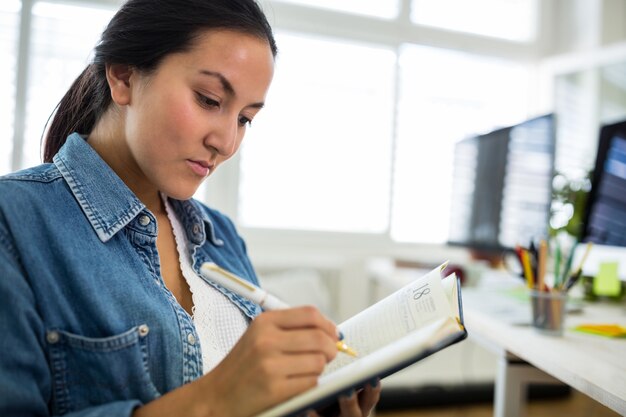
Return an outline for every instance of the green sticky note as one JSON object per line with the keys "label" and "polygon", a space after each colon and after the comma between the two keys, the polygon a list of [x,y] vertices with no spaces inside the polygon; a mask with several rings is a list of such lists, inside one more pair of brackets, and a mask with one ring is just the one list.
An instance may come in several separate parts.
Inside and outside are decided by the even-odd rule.
{"label": "green sticky note", "polygon": [[593,281],[593,291],[595,295],[604,296],[619,296],[621,289],[621,283],[618,276],[618,262],[604,262],[599,265],[599,269],[597,274]]}

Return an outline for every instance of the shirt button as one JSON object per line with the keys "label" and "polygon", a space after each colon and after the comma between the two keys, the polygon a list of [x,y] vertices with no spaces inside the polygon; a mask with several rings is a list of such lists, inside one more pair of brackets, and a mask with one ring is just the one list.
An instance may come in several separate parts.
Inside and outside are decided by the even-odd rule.
{"label": "shirt button", "polygon": [[194,224],[192,230],[194,235],[195,234],[199,234],[200,232],[200,226],[198,224]]}
{"label": "shirt button", "polygon": [[149,327],[145,324],[138,326],[138,332],[141,337],[145,337],[149,332]]}
{"label": "shirt button", "polygon": [[49,331],[46,336],[46,340],[51,344],[56,344],[59,340],[60,337],[58,332],[56,331]]}
{"label": "shirt button", "polygon": [[139,223],[143,226],[147,226],[150,222],[150,218],[146,215],[142,215],[139,219]]}
{"label": "shirt button", "polygon": [[189,333],[187,337],[188,344],[195,345],[196,340],[193,334]]}

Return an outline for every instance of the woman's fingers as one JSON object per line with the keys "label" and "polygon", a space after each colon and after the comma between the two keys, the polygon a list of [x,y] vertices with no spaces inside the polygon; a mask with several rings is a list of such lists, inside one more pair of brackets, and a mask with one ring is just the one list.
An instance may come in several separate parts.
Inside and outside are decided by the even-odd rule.
{"label": "woman's fingers", "polygon": [[303,306],[282,310],[267,311],[258,316],[255,321],[264,317],[272,320],[276,325],[285,330],[300,328],[316,328],[326,333],[330,337],[337,340],[337,329],[335,324],[324,316],[318,309],[312,306]]}
{"label": "woman's fingers", "polygon": [[[337,355],[336,343],[338,339],[336,326],[314,307],[298,307],[284,310],[267,311],[256,317],[231,351],[217,367],[204,378],[215,394],[236,411],[233,415],[253,415],[315,386],[327,363]],[[242,402],[241,397],[250,399]]]}
{"label": "woman's fingers", "polygon": [[368,416],[374,408],[378,402],[380,398],[380,394],[382,389],[381,384],[379,378],[371,383],[366,385],[364,389],[359,396],[359,406],[363,413],[363,416]]}
{"label": "woman's fingers", "polygon": [[363,417],[362,411],[359,405],[358,396],[356,392],[352,391],[350,395],[344,395],[340,396],[338,400],[340,408],[341,413],[341,417]]}
{"label": "woman's fingers", "polygon": [[297,354],[316,353],[324,355],[324,364],[334,359],[337,354],[337,350],[336,341],[331,338],[323,331],[316,329],[308,329],[302,330],[298,329],[289,331],[280,347],[283,353],[288,354]]}
{"label": "woman's fingers", "polygon": [[251,326],[259,333],[257,340],[260,349],[267,350],[272,350],[282,354],[323,353],[328,363],[337,355],[336,343],[338,339],[336,326],[322,315],[318,310],[312,307],[300,307],[287,310],[270,311],[263,313],[256,318]]}
{"label": "woman's fingers", "polygon": [[340,410],[340,417],[368,417],[380,398],[381,386],[379,380],[375,380],[373,386],[370,382],[362,389],[357,392],[353,391],[349,396],[341,396],[338,401]]}
{"label": "woman's fingers", "polygon": [[324,355],[317,353],[304,353],[302,354],[294,354],[277,357],[268,360],[266,376],[272,378],[277,377],[286,378],[313,377],[317,379],[324,369],[326,364],[326,359]]}
{"label": "woman's fingers", "polygon": [[[207,377],[207,383],[213,381],[219,387],[213,392],[240,412],[232,414],[252,415],[317,385],[317,381],[325,366],[337,353],[336,343],[338,339],[336,326],[313,307],[300,307],[288,309],[264,312],[254,319],[245,333],[225,358]],[[240,398],[249,398],[249,401],[241,402]]]}

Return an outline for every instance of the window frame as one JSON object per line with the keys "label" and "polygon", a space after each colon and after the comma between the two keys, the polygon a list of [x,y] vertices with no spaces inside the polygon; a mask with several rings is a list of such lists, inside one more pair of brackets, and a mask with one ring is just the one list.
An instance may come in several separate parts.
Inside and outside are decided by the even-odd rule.
{"label": "window frame", "polygon": [[[537,34],[533,40],[525,43],[481,36],[467,33],[458,33],[431,27],[421,26],[411,22],[411,0],[400,0],[399,13],[396,19],[378,19],[363,15],[354,15],[330,10],[269,0],[265,0],[260,3],[274,29],[303,34],[385,46],[399,54],[401,46],[407,43],[461,51],[472,54],[498,58],[531,65],[536,65],[551,52],[552,32],[550,23],[555,15],[553,2],[539,2]],[[287,248],[298,255],[305,264],[311,259],[325,258],[332,263],[348,256],[388,255],[415,256],[415,251],[425,247],[436,256],[439,250],[449,258],[450,250],[439,244],[399,243],[392,241],[388,230],[383,233],[348,233],[266,229],[239,227],[240,233],[245,237],[252,252],[264,259],[271,260],[276,252]],[[32,8],[38,0],[22,0],[18,41],[13,150],[10,169],[15,170],[22,168],[28,74],[31,33]],[[195,196],[221,210],[237,222],[237,201],[239,181],[239,157],[235,156],[216,173]],[[45,0],[53,3],[120,7],[122,0]],[[279,254],[278,258],[289,258]],[[280,263],[280,259],[273,260]]]}

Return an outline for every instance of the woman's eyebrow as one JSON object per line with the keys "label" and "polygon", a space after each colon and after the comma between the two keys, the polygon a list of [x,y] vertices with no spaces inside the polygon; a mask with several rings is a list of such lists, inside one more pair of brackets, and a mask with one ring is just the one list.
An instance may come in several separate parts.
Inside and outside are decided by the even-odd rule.
{"label": "woman's eyebrow", "polygon": [[[237,96],[235,90],[229,80],[222,74],[218,72],[207,70],[199,70],[200,74],[216,78],[218,79],[226,93],[233,97]],[[254,103],[248,106],[251,107],[258,108],[260,109],[264,107],[264,103],[259,101],[258,103]]]}
{"label": "woman's eyebrow", "polygon": [[228,79],[223,75],[221,73],[207,70],[200,70],[199,72],[204,75],[210,76],[218,79],[222,85],[222,87],[226,92],[228,94],[232,96],[236,95],[235,91],[232,85]]}

